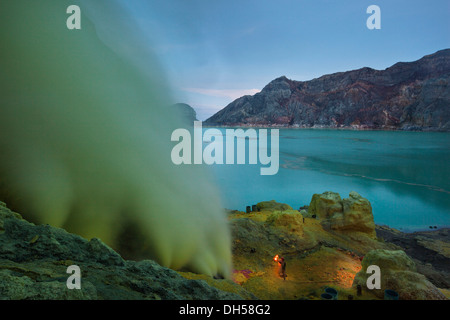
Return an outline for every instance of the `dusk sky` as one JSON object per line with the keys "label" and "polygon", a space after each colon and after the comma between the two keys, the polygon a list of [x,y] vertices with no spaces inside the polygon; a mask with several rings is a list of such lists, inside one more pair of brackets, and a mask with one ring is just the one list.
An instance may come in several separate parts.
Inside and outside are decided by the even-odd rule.
{"label": "dusk sky", "polygon": [[[185,102],[194,107],[200,120],[204,120],[240,96],[257,92],[273,79],[283,75],[294,80],[308,80],[330,73],[351,70],[367,66],[376,69],[384,69],[399,61],[413,61],[442,49],[450,47],[450,0],[421,1],[415,0],[355,0],[343,1],[321,0],[312,1],[288,0],[244,0],[236,1],[186,0],[155,1],[133,0],[126,3],[142,29],[152,40],[151,46],[158,56],[171,82],[177,102]],[[366,21],[370,15],[365,11],[369,5],[378,5],[381,10],[381,30],[369,30],[366,26]]]}

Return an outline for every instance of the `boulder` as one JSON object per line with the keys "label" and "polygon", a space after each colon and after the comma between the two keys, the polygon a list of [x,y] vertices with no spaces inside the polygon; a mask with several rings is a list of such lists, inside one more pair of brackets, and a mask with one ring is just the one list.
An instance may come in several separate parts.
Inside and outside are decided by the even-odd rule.
{"label": "boulder", "polygon": [[292,210],[281,212],[274,212],[267,218],[266,223],[269,225],[279,227],[283,227],[292,232],[301,232],[303,229],[303,217],[298,211]]}
{"label": "boulder", "polygon": [[316,215],[317,218],[322,219],[326,219],[332,216],[337,212],[341,214],[343,210],[341,196],[337,193],[328,191],[321,194],[314,194],[312,198],[311,202],[308,208],[308,213],[311,215]]}
{"label": "boulder", "polygon": [[368,267],[372,265],[376,265],[380,268],[381,276],[381,289],[373,289],[371,290],[378,298],[384,298],[384,290],[388,289],[396,291],[399,295],[399,299],[404,300],[442,300],[446,298],[440,291],[421,274],[417,273],[415,264],[411,258],[407,256],[405,252],[401,250],[388,250],[378,249],[368,252],[362,261],[362,269],[355,277],[352,285],[355,289],[358,284],[365,290],[369,290],[367,287],[367,279],[371,274],[366,272]]}
{"label": "boulder", "polygon": [[374,238],[376,237],[375,226],[371,205],[369,201],[361,196],[356,192],[352,191],[348,198],[342,200],[343,208],[343,213],[336,212],[330,219],[330,225],[331,229],[339,231],[353,231],[366,233]]}
{"label": "boulder", "polygon": [[294,209],[290,206],[286,204],[276,202],[275,200],[270,200],[272,201],[266,201],[260,202],[256,205],[258,211],[279,211],[292,210]]}
{"label": "boulder", "polygon": [[342,200],[338,193],[328,191],[321,194],[314,194],[312,198],[308,213],[311,215],[315,214],[318,218],[322,220],[322,225],[328,229],[343,232],[359,232],[364,233],[373,238],[376,238],[375,225],[370,202],[361,196],[356,192],[352,191],[347,198]]}

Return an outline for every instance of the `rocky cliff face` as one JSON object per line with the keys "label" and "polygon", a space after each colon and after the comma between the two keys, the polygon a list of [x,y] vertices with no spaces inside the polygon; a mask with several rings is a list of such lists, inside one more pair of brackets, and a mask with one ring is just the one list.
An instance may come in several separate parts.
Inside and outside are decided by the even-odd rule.
{"label": "rocky cliff face", "polygon": [[449,88],[450,72],[450,48],[424,57],[417,61],[406,63],[400,62],[384,70],[377,70],[366,68],[327,75],[307,82],[290,80],[283,76],[272,81],[259,93],[252,96],[245,96],[236,100],[207,120],[206,125],[267,126],[316,127],[368,129],[433,130],[450,131],[450,92]]}

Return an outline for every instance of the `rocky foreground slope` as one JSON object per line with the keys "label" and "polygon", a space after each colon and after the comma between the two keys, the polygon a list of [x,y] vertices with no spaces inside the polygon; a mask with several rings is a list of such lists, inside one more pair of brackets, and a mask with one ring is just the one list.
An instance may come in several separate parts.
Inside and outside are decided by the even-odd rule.
{"label": "rocky foreground slope", "polygon": [[[9,210],[0,201],[0,299],[25,299],[29,300],[54,299],[109,299],[113,300],[134,299],[150,299],[154,300],[167,299],[175,300],[182,299],[204,300],[209,299],[233,299],[253,298],[254,296],[248,293],[230,280],[216,280],[216,286],[227,287],[230,292],[217,289],[209,285],[205,281],[187,279],[176,272],[149,260],[137,262],[124,260],[121,256],[96,238],[89,241],[60,229],[45,225],[34,225],[22,219],[20,215]],[[72,265],[80,266],[81,273],[81,290],[68,290],[66,283],[71,274],[67,274],[67,268]]]}
{"label": "rocky foreground slope", "polygon": [[[294,210],[288,205],[270,201],[258,203],[252,213],[229,211],[229,221],[233,236],[232,244],[234,268],[232,280],[214,279],[208,276],[167,269],[150,260],[137,262],[124,260],[121,256],[97,239],[86,240],[63,230],[46,225],[34,225],[22,219],[20,215],[11,211],[0,201],[0,299],[202,299],[320,299],[325,288],[332,287],[338,292],[338,299],[345,300],[351,295],[354,299],[383,299],[384,288],[397,291],[402,299],[446,299],[450,285],[450,243],[447,229],[413,234],[405,234],[387,227],[375,226],[370,202],[354,191],[344,200],[335,192],[313,195],[310,205],[304,210]],[[370,290],[366,288],[367,267],[373,263],[381,267],[382,289]],[[81,268],[81,290],[69,290],[66,285],[68,277],[67,268],[75,264]],[[283,256],[287,262],[287,276],[286,281],[278,275],[278,264],[272,259],[276,255]],[[357,295],[357,285],[362,285],[362,295]]]}
{"label": "rocky foreground slope", "polygon": [[400,62],[384,70],[377,70],[366,68],[327,75],[308,81],[294,81],[283,76],[272,81],[258,94],[239,98],[205,121],[205,125],[214,126],[271,126],[369,129],[432,130],[450,131],[450,92],[449,88],[450,72],[450,48],[424,57],[414,62]]}

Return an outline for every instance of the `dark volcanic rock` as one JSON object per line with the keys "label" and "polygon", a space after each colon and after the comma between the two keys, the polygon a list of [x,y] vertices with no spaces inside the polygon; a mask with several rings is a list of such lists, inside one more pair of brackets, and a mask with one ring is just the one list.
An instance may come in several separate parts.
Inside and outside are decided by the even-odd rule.
{"label": "dark volcanic rock", "polygon": [[[223,299],[242,299],[242,297],[234,293],[219,290],[209,285],[203,280],[189,280],[172,270],[161,266],[154,261],[146,260],[138,262],[125,260],[118,254],[99,240],[95,238],[89,241],[58,228],[54,228],[48,225],[34,225],[24,220],[17,214],[10,210],[0,201],[0,300],[45,299],[59,300],[64,299],[110,299],[114,300],[133,299],[186,299],[190,300]],[[80,266],[81,273],[81,290],[69,290],[66,285],[68,277],[67,268],[72,265]],[[229,286],[236,285],[229,280],[214,280],[229,282]]]}
{"label": "dark volcanic rock", "polygon": [[450,131],[450,92],[449,88],[450,72],[450,48],[424,57],[417,61],[406,63],[400,62],[384,70],[376,70],[369,68],[331,74],[305,82],[290,80],[283,76],[272,81],[261,92],[254,95],[241,97],[205,121],[205,125],[270,126],[316,127],[341,128],[374,129],[429,130]]}

